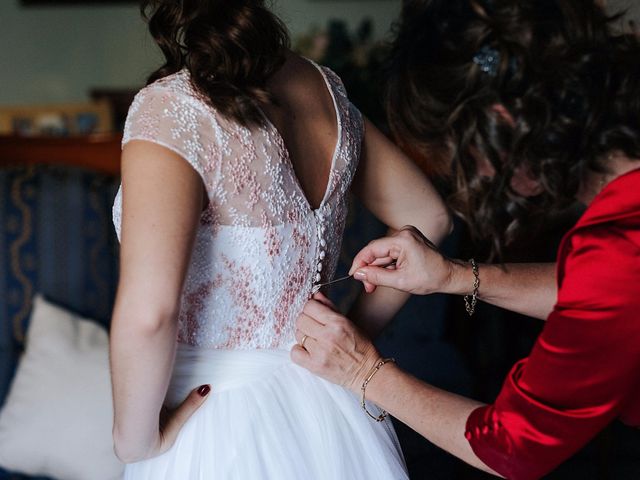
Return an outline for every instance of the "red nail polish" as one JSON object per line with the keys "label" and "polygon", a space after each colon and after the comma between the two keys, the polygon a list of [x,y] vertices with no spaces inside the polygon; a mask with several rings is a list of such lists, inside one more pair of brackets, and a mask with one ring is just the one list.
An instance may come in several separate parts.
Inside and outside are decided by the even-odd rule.
{"label": "red nail polish", "polygon": [[198,388],[197,392],[200,396],[204,397],[209,394],[210,390],[211,390],[209,385],[203,385]]}

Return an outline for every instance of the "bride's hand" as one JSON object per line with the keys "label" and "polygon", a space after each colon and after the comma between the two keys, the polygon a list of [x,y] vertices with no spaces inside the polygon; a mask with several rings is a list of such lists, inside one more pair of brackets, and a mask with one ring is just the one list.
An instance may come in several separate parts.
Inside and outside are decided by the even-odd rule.
{"label": "bride's hand", "polygon": [[[436,246],[414,227],[406,226],[392,236],[372,241],[356,255],[349,273],[357,280],[362,281],[368,294],[373,292],[377,286],[389,287],[410,293],[423,295],[438,292],[447,293],[455,270],[461,264],[447,258],[439,252]],[[394,268],[380,268],[383,266],[395,261]]]}
{"label": "bride's hand", "polygon": [[209,385],[203,385],[191,391],[182,403],[173,409],[163,406],[160,413],[160,424],[158,440],[154,449],[149,456],[149,458],[159,455],[169,450],[175,442],[180,431],[188,420],[200,407],[205,401],[209,394],[211,389]]}

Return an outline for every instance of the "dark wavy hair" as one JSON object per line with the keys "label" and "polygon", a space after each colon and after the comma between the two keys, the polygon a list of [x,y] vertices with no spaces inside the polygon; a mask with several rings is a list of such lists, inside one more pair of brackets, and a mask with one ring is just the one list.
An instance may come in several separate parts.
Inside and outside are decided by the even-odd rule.
{"label": "dark wavy hair", "polygon": [[265,5],[264,0],[142,0],[141,11],[148,24],[150,33],[164,54],[165,63],[149,77],[149,83],[184,69],[188,69],[193,86],[214,107],[222,114],[243,124],[263,123],[263,118],[258,107],[259,103],[271,102],[272,98],[266,88],[266,82],[284,62],[285,52],[289,45],[289,37],[285,26]]}
{"label": "dark wavy hair", "polygon": [[[450,206],[467,223],[474,238],[489,247],[494,257],[518,237],[531,220],[557,211],[572,202],[588,170],[606,171],[608,153],[622,152],[632,158],[640,157],[640,46],[637,35],[617,33],[615,23],[621,16],[608,17],[594,0],[492,0],[407,0],[392,45],[388,73],[386,104],[390,126],[397,138],[413,150],[429,155],[434,149],[447,151],[446,159],[437,166],[451,178]],[[542,193],[532,198],[522,197],[510,187],[516,169],[525,171],[541,185]],[[497,172],[492,179],[479,175],[472,151],[486,158]],[[476,57],[483,52],[497,52],[495,70],[490,73],[483,71]],[[502,105],[514,120],[512,124],[496,111],[495,105]]]}

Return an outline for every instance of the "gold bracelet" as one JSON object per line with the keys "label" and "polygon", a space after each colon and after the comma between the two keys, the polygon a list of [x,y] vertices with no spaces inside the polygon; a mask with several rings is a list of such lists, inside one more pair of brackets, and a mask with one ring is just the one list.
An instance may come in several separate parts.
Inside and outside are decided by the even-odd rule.
{"label": "gold bracelet", "polygon": [[464,295],[465,308],[469,316],[473,315],[475,311],[480,283],[479,270],[478,266],[475,260],[473,258],[468,261],[472,267],[472,271],[474,275],[475,279],[474,280],[473,291],[471,295]]}
{"label": "gold bracelet", "polygon": [[392,358],[380,359],[375,366],[371,369],[367,377],[364,381],[361,387],[362,396],[361,397],[361,405],[366,414],[370,417],[377,422],[381,422],[386,418],[388,414],[385,410],[381,409],[380,415],[376,416],[369,412],[366,405],[365,396],[366,388],[368,384],[374,376],[380,369],[383,366],[387,363],[391,362],[395,363],[395,359]]}

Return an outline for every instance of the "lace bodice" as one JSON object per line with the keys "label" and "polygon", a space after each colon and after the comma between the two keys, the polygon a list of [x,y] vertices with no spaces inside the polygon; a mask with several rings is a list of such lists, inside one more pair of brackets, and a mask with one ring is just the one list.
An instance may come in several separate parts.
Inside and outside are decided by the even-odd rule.
{"label": "lace bodice", "polygon": [[[139,92],[130,108],[125,127],[123,145],[134,139],[147,140],[164,146],[176,152],[196,170],[204,182],[209,202],[201,218],[182,296],[179,317],[179,341],[196,346],[227,349],[286,348],[294,342],[294,325],[315,283],[328,281],[334,274],[339,255],[346,214],[346,195],[356,169],[360,153],[364,127],[361,115],[349,101],[340,79],[328,69],[319,67],[333,98],[338,124],[338,137],[326,191],[319,208],[312,209],[296,176],[282,137],[265,116],[265,126],[248,128],[221,116],[193,90],[186,70],[157,81]],[[114,201],[113,220],[119,239],[122,198],[121,188]]]}

